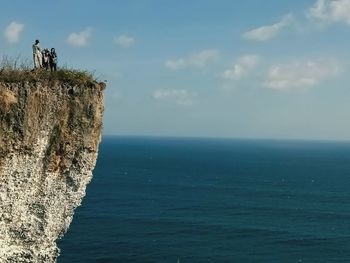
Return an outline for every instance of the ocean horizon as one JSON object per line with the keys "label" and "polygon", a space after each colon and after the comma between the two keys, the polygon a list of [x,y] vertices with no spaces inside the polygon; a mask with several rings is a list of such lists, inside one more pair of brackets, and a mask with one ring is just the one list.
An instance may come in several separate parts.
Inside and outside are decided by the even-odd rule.
{"label": "ocean horizon", "polygon": [[81,207],[77,209],[69,231],[59,243],[61,254],[58,263],[88,262],[350,262],[350,228],[350,142],[333,141],[189,138],[114,136],[104,136],[102,141],[93,179],[89,186]]}

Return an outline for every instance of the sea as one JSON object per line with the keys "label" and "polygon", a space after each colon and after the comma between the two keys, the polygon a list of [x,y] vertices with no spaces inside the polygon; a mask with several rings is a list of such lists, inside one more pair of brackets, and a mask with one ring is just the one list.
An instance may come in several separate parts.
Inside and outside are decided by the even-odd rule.
{"label": "sea", "polygon": [[76,212],[69,231],[58,244],[62,251],[57,263],[113,263],[140,263],[251,262],[350,262],[350,143],[340,142],[216,139],[134,137],[103,137],[93,179],[87,189],[87,195]]}

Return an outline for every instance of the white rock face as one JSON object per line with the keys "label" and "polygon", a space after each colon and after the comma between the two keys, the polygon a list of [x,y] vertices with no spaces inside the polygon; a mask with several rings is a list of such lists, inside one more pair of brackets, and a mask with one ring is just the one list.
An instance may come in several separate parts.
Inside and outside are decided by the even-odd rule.
{"label": "white rock face", "polygon": [[96,162],[102,127],[103,101],[103,85],[93,83],[89,86],[72,87],[61,83],[51,84],[26,84],[0,84],[0,262],[11,262],[15,263],[28,262],[55,262],[59,254],[59,250],[56,244],[56,240],[64,235],[73,219],[74,209],[79,206],[85,194],[85,190],[92,177],[92,172]]}

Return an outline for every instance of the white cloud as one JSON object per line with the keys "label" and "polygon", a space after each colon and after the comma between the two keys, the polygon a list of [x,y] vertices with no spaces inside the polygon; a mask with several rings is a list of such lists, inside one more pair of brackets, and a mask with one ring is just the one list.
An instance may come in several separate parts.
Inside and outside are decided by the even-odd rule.
{"label": "white cloud", "polygon": [[114,37],[113,40],[114,44],[118,45],[124,48],[127,48],[133,45],[135,41],[135,39],[131,37],[124,35],[120,35],[122,36]]}
{"label": "white cloud", "polygon": [[86,28],[85,30],[78,33],[76,33],[74,32],[69,35],[67,39],[67,43],[73,46],[80,47],[86,46],[92,35],[92,29],[90,28]]}
{"label": "white cloud", "polygon": [[24,25],[20,23],[13,21],[6,27],[4,34],[6,40],[10,43],[15,43],[19,41],[21,33],[22,33],[24,29]]}
{"label": "white cloud", "polygon": [[294,19],[292,15],[287,15],[282,18],[282,20],[274,24],[260,27],[249,31],[244,33],[243,37],[250,40],[259,41],[266,41],[271,39],[279,34],[281,30],[291,25]]}
{"label": "white cloud", "polygon": [[322,60],[318,61],[296,62],[288,64],[272,66],[267,74],[267,78],[264,85],[269,88],[279,90],[285,90],[301,88],[314,86],[318,84],[323,80],[330,77],[338,75],[341,71],[341,67],[338,62],[329,60]]}
{"label": "white cloud", "polygon": [[155,91],[154,91],[152,95],[152,98],[156,100],[162,100],[177,104],[177,105],[181,105],[190,106],[194,104],[195,100],[196,94],[185,89],[175,89],[169,90],[163,89],[159,89]]}
{"label": "white cloud", "polygon": [[189,61],[190,64],[196,67],[204,67],[208,64],[217,60],[219,57],[220,52],[217,50],[204,50],[192,56]]}
{"label": "white cloud", "polygon": [[187,65],[187,61],[184,59],[178,59],[176,60],[170,60],[166,61],[165,66],[170,69],[175,70],[182,69],[186,67]]}
{"label": "white cloud", "polygon": [[310,17],[318,19],[328,23],[333,23],[340,22],[347,23],[350,27],[350,0],[317,0],[313,7],[309,9],[309,15]]}
{"label": "white cloud", "polygon": [[213,49],[208,49],[194,54],[186,58],[181,58],[173,60],[170,60],[166,61],[165,66],[166,67],[172,70],[175,70],[187,68],[187,67],[202,68],[213,62],[214,62],[218,59],[220,55],[220,51]]}
{"label": "white cloud", "polygon": [[253,55],[246,55],[239,58],[238,59],[236,64],[231,68],[224,71],[221,75],[223,79],[228,80],[238,80],[244,77],[248,74],[253,70],[255,69],[258,64],[260,60],[259,56]]}

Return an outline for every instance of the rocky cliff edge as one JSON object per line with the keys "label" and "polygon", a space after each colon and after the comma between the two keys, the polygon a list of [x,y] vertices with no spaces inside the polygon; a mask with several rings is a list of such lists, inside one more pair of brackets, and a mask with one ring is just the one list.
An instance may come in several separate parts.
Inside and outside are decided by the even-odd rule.
{"label": "rocky cliff edge", "polygon": [[81,84],[73,84],[62,81],[36,81],[4,82],[0,82],[0,262],[56,262],[59,252],[56,242],[67,230],[72,220],[75,208],[80,205],[81,201],[85,194],[85,190],[92,177],[92,171],[96,162],[98,151],[98,146],[101,138],[103,107],[103,96],[104,84],[92,81]]}

